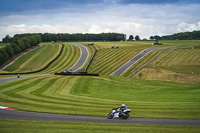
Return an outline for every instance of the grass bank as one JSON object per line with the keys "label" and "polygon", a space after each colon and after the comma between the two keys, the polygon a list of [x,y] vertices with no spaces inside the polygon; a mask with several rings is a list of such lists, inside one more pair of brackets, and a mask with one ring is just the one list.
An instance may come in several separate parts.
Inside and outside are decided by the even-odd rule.
{"label": "grass bank", "polygon": [[61,48],[61,45],[57,44],[49,43],[42,43],[43,47],[41,47],[28,53],[18,59],[12,64],[5,69],[5,71],[12,72],[28,72],[38,70],[44,67],[52,60],[57,56]]}
{"label": "grass bank", "polygon": [[[199,83],[200,81],[200,68],[199,70],[200,64],[200,47],[196,47],[192,48],[186,48],[171,50],[166,51],[150,64],[147,66],[142,70],[136,74],[133,78],[145,79],[152,80],[158,80],[171,81],[187,83],[187,82],[192,83]],[[134,70],[134,67],[136,67],[136,65],[140,65],[146,63],[144,62],[142,63],[138,63],[131,68],[130,70]],[[153,55],[153,53],[149,55],[149,56]]]}
{"label": "grass bank", "polygon": [[67,133],[65,132],[74,133],[95,133],[93,132],[99,133],[103,133],[101,132],[108,133],[116,133],[120,132],[133,133],[133,132],[142,133],[146,132],[151,133],[159,132],[166,133],[172,132],[175,133],[198,133],[200,129],[200,127],[196,126],[180,126],[160,125],[152,125],[132,124],[119,124],[99,123],[88,123],[68,122],[61,122],[41,121],[34,121],[20,120],[16,120],[0,119],[0,128],[1,132],[6,133],[14,132],[17,133],[36,133],[34,132],[41,133],[52,133],[56,132],[63,133],[61,132]]}
{"label": "grass bank", "polygon": [[33,77],[0,84],[0,105],[3,106],[13,107],[19,110],[64,114],[95,116],[101,116],[106,117],[113,107],[119,106],[124,103],[133,110],[130,115],[131,117],[146,118],[166,118],[189,119],[200,119],[200,97],[199,99],[200,91],[200,84],[185,84],[170,82],[151,81],[139,80],[134,80],[130,78],[110,77],[83,77],[61,76],[49,76]]}

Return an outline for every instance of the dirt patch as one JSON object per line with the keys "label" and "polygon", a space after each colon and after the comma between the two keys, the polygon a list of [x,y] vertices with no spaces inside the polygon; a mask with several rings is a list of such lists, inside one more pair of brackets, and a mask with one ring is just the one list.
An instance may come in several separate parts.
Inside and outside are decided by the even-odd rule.
{"label": "dirt patch", "polygon": [[175,74],[174,77],[177,82],[188,83],[200,83],[200,75],[193,75],[179,74]]}

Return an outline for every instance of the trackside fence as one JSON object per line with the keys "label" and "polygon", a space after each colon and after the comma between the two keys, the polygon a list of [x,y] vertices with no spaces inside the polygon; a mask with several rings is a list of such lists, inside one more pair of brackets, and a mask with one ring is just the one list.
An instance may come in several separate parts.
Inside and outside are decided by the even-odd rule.
{"label": "trackside fence", "polygon": [[93,55],[85,69],[85,71],[86,73],[88,69],[94,58],[97,52],[96,48],[94,46],[95,50],[95,51]]}

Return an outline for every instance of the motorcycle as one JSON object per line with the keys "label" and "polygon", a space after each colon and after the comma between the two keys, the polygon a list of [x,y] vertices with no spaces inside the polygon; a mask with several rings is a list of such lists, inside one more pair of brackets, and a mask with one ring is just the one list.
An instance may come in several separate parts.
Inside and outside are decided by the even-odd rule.
{"label": "motorcycle", "polygon": [[112,109],[112,113],[111,111],[107,116],[108,119],[117,118],[128,119],[129,118],[129,114],[131,111],[131,109],[126,109],[122,111],[121,112],[119,107],[116,107]]}

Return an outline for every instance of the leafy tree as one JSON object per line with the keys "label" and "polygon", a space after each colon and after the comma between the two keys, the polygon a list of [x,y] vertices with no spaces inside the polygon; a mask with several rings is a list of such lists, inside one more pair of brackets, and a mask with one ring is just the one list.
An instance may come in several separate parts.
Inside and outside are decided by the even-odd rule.
{"label": "leafy tree", "polygon": [[21,52],[21,50],[20,48],[16,43],[12,43],[11,45],[14,51],[14,54],[16,54],[20,52]]}
{"label": "leafy tree", "polygon": [[150,40],[153,40],[155,38],[152,36],[150,36]]}
{"label": "leafy tree", "polygon": [[155,34],[154,39],[159,40],[161,39],[161,37],[157,35],[156,36]]}
{"label": "leafy tree", "polygon": [[116,39],[116,41],[120,41],[124,39],[123,36],[117,36]]}
{"label": "leafy tree", "polygon": [[139,35],[136,35],[135,38],[136,41],[139,41],[140,39]]}
{"label": "leafy tree", "polygon": [[7,45],[5,48],[6,52],[10,58],[11,57],[14,55],[14,51],[12,46],[11,45]]}
{"label": "leafy tree", "polygon": [[128,40],[132,41],[134,39],[133,35],[130,35]]}
{"label": "leafy tree", "polygon": [[0,63],[1,65],[4,61],[4,59],[2,58],[4,58],[2,54],[1,53],[0,51]]}
{"label": "leafy tree", "polygon": [[0,51],[0,52],[2,56],[2,62],[3,62],[8,59],[9,55],[7,53],[5,48],[1,48]]}
{"label": "leafy tree", "polygon": [[37,41],[35,37],[35,35],[31,36],[30,37],[31,43],[30,41],[31,45],[32,46],[36,46],[37,45]]}
{"label": "leafy tree", "polygon": [[37,44],[36,45],[40,44],[42,41],[41,36],[39,35],[34,35],[35,40],[36,38]]}
{"label": "leafy tree", "polygon": [[20,38],[18,41],[19,47],[20,45],[21,50],[25,50],[26,48],[30,48],[31,46],[31,41],[29,37],[22,37],[24,38]]}
{"label": "leafy tree", "polygon": [[5,43],[10,43],[11,41],[11,37],[8,35],[6,35],[6,37],[2,39],[2,42]]}
{"label": "leafy tree", "polygon": [[17,36],[14,36],[12,39],[12,43],[14,43],[18,44],[18,40],[21,38]]}

